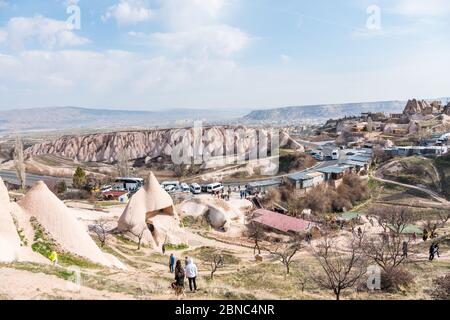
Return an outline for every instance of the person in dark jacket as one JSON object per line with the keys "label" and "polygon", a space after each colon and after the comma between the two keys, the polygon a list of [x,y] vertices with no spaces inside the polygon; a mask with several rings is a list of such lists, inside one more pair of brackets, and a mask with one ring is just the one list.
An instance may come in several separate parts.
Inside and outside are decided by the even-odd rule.
{"label": "person in dark jacket", "polygon": [[171,273],[175,272],[174,271],[175,265],[176,260],[175,262],[175,258],[173,254],[170,255],[169,264],[169,268]]}
{"label": "person in dark jacket", "polygon": [[183,267],[182,266],[181,260],[176,261],[175,274],[175,282],[172,283],[172,287],[174,290],[177,297],[178,298],[181,296],[185,296],[184,288],[185,272]]}
{"label": "person in dark jacket", "polygon": [[403,257],[407,258],[408,256],[408,244],[405,240],[402,245],[402,257]]}
{"label": "person in dark jacket", "polygon": [[433,261],[435,254],[435,245],[436,244],[432,243],[429,249],[429,261]]}

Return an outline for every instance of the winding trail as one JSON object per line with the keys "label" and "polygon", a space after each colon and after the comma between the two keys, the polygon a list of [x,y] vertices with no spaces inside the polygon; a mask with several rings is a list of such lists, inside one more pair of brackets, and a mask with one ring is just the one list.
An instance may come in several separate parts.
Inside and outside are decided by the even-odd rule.
{"label": "winding trail", "polygon": [[378,169],[375,173],[370,175],[373,179],[382,182],[396,185],[411,189],[417,190],[425,193],[432,197],[434,199],[450,209],[450,201],[448,201],[444,198],[435,192],[423,187],[416,186],[402,183],[392,180],[385,179],[378,176],[376,175],[379,175]]}

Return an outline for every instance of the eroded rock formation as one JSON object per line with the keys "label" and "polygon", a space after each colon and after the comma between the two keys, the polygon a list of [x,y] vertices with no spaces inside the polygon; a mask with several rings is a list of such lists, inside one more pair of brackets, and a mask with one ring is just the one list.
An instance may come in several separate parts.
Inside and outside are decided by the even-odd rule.
{"label": "eroded rock formation", "polygon": [[[94,162],[115,163],[125,149],[128,159],[143,159],[155,158],[163,156],[169,157],[175,154],[181,158],[191,156],[193,152],[194,141],[201,141],[201,156],[206,157],[239,154],[248,154],[266,139],[269,150],[271,145],[272,130],[238,127],[232,128],[221,126],[200,129],[196,131],[192,128],[188,129],[176,129],[121,132],[90,134],[78,136],[64,136],[54,141],[37,144],[25,150],[25,156],[30,157],[48,154],[56,155],[76,160],[82,162]],[[287,143],[287,137],[284,132],[280,132],[280,145]]]}

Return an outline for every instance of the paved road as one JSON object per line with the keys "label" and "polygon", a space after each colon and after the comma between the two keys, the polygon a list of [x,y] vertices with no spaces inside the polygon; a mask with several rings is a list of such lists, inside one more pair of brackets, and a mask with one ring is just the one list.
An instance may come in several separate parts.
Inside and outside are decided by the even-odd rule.
{"label": "paved road", "polygon": [[[36,182],[40,181],[44,181],[44,182],[65,180],[68,185],[72,185],[72,179],[68,178],[64,178],[39,175],[26,173],[26,185],[29,186],[33,186]],[[1,171],[0,172],[0,178],[1,176],[4,181],[10,182],[8,183],[18,184],[20,183],[17,177],[17,175],[15,171],[3,170]]]}

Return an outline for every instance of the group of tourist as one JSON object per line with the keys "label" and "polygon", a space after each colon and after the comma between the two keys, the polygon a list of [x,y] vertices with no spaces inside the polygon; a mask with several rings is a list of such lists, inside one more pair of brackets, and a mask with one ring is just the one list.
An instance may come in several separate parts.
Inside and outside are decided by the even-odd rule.
{"label": "group of tourist", "polygon": [[185,265],[183,269],[181,260],[176,260],[175,256],[171,253],[169,260],[169,268],[171,273],[174,273],[175,277],[175,281],[171,285],[172,289],[174,290],[177,297],[185,296],[185,289],[184,291],[185,283],[185,279],[187,278],[189,282],[189,287],[191,292],[197,292],[197,285],[196,280],[198,275],[198,271],[197,267],[192,258],[185,257]]}

